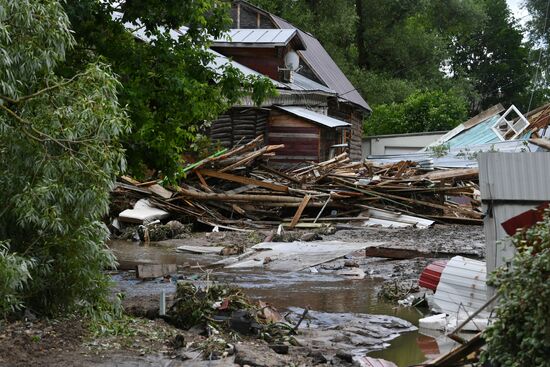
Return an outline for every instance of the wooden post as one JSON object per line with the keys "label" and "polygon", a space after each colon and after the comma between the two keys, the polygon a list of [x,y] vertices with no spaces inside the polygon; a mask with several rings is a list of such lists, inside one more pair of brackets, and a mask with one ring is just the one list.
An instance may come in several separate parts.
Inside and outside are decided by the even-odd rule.
{"label": "wooden post", "polygon": [[307,205],[311,197],[310,195],[306,195],[302,201],[295,214],[289,226],[289,228],[294,228],[298,222],[301,217],[303,211]]}

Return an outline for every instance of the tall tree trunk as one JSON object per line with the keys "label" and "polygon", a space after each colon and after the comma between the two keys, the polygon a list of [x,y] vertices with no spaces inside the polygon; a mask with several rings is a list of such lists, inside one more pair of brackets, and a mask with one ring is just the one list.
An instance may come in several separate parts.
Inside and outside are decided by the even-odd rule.
{"label": "tall tree trunk", "polygon": [[365,41],[364,37],[365,31],[364,17],[363,10],[363,0],[356,0],[355,2],[356,6],[355,7],[358,18],[357,23],[356,37],[356,41],[358,52],[358,58],[357,62],[360,67],[367,67],[368,65],[367,55]]}

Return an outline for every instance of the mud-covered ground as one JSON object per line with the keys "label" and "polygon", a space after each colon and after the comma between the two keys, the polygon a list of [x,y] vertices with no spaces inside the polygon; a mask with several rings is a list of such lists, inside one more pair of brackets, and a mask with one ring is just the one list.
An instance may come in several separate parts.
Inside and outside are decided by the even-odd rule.
{"label": "mud-covered ground", "polygon": [[[113,337],[91,333],[85,321],[73,318],[62,320],[31,320],[0,324],[0,366],[103,366],[234,366],[234,356],[222,361],[205,361],[196,353],[183,352],[174,343],[175,335],[182,335],[187,342],[205,337],[198,333],[179,330],[158,319],[152,320],[158,307],[158,291],[165,287],[170,298],[175,288],[174,281],[158,279],[150,281],[136,280],[132,270],[137,263],[178,263],[178,275],[181,279],[194,280],[208,269],[210,276],[242,286],[251,297],[270,301],[278,307],[311,307],[320,311],[335,312],[381,313],[394,315],[414,322],[419,316],[406,310],[396,311],[393,306],[381,306],[375,295],[384,282],[416,280],[424,267],[434,259],[422,258],[406,260],[394,260],[378,258],[366,258],[362,251],[318,266],[318,274],[263,274],[261,269],[251,273],[233,273],[211,266],[221,255],[176,254],[175,247],[182,245],[209,246],[235,246],[248,247],[268,239],[279,241],[294,241],[309,235],[312,231],[293,231],[274,238],[272,231],[240,232],[225,232],[213,233],[188,233],[177,239],[152,243],[146,246],[130,240],[119,240],[111,244],[124,271],[113,273],[114,282],[113,293],[125,292],[124,306],[129,313],[140,317],[126,328],[131,331]],[[373,228],[323,230],[316,234],[322,240],[356,242],[382,242],[385,247],[409,248],[428,252],[432,251],[450,253],[470,254],[474,257],[483,257],[485,252],[482,228],[477,226],[437,226],[427,229],[395,229]],[[334,365],[351,366],[344,355],[336,356],[336,351],[313,350],[308,347],[291,347],[288,354],[277,354],[262,341],[242,339],[234,344],[238,364],[275,366],[280,365],[313,366],[327,359]],[[335,272],[352,263],[367,273],[366,279],[349,281],[337,276]]]}

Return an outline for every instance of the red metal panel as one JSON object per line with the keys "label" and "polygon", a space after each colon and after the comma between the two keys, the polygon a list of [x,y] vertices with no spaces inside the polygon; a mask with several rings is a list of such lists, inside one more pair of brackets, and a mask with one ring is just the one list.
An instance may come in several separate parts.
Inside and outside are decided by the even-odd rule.
{"label": "red metal panel", "polygon": [[550,206],[550,203],[546,202],[535,209],[531,209],[527,211],[509,219],[501,224],[505,230],[507,234],[511,236],[515,234],[518,229],[527,229],[531,227],[538,222],[542,221],[543,219],[544,210]]}
{"label": "red metal panel", "polygon": [[446,267],[448,260],[436,260],[425,268],[423,272],[421,273],[419,281],[419,286],[435,291],[438,285],[444,268]]}

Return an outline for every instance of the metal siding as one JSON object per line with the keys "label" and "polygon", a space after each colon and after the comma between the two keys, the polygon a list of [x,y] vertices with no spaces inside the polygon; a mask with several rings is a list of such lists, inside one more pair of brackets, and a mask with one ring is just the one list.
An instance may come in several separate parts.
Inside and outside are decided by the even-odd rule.
{"label": "metal siding", "polygon": [[[356,104],[369,111],[372,111],[368,104],[347,78],[317,39],[310,35],[298,29],[298,33],[307,49],[298,52],[303,59],[318,77],[322,81],[330,88],[335,90],[342,98]],[[286,29],[297,29],[296,27],[281,18],[271,14],[273,20],[279,28]]]}
{"label": "metal siding", "polygon": [[382,164],[391,163],[395,163],[404,160],[409,160],[417,162],[432,160],[434,167],[459,168],[478,167],[477,157],[483,152],[488,152],[497,151],[503,154],[519,153],[527,150],[532,152],[535,151],[543,153],[543,149],[531,144],[524,140],[514,140],[501,142],[485,144],[476,146],[470,146],[469,149],[461,148],[451,149],[444,157],[437,157],[430,151],[422,151],[415,153],[380,155],[373,154],[366,157],[371,161]]}
{"label": "metal siding", "polygon": [[258,44],[269,45],[273,47],[278,46],[286,46],[298,32],[294,29],[230,29],[223,37],[213,41],[213,46],[240,44]]}
{"label": "metal siding", "polygon": [[451,148],[462,148],[484,144],[500,142],[500,140],[491,128],[491,127],[500,117],[500,115],[496,115],[469,129],[457,135],[446,142]]}
{"label": "metal siding", "polygon": [[[457,316],[457,314],[464,314],[464,308],[469,313],[476,311],[485,303],[487,298],[486,291],[486,266],[485,262],[470,259],[460,256],[454,256],[447,264],[443,271],[438,285],[434,295],[433,302],[435,308],[451,316]],[[482,311],[479,317],[488,317],[488,311]]]}
{"label": "metal siding", "polygon": [[480,171],[480,187],[482,200],[506,200],[529,201],[550,201],[550,152],[527,153],[499,153],[478,153],[478,160]]}
{"label": "metal siding", "polygon": [[324,126],[329,128],[344,127],[348,127],[352,125],[342,120],[337,119],[309,110],[305,108],[293,106],[278,106],[278,108],[294,115],[305,119]]}
{"label": "metal siding", "polygon": [[504,264],[512,258],[516,251],[506,238],[509,238],[501,224],[501,223],[513,217],[537,206],[537,204],[521,203],[515,204],[494,204],[492,212],[492,216],[487,216],[484,221],[484,230],[486,238],[486,249],[487,271],[491,273],[495,268]]}

